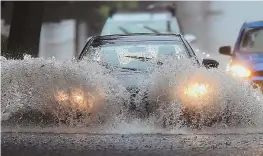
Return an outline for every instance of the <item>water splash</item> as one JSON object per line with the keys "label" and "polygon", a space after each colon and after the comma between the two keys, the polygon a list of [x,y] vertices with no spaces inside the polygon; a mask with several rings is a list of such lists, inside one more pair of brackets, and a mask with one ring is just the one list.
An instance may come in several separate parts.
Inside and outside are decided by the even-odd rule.
{"label": "water splash", "polygon": [[[167,63],[153,73],[149,82],[150,100],[159,104],[158,113],[158,119],[163,124],[174,127],[175,125],[181,127],[187,124],[191,123],[191,126],[224,126],[232,127],[243,126],[263,126],[263,102],[262,94],[259,89],[254,89],[249,83],[237,78],[235,78],[225,73],[225,69],[209,70],[192,66],[192,62],[189,60],[180,60],[167,60]],[[204,93],[204,86],[208,86],[205,96],[195,97],[185,95],[185,89],[191,84],[203,84],[199,85]],[[194,111],[195,116],[188,121],[182,121],[182,116],[188,116],[188,112],[192,113]]]}
{"label": "water splash", "polygon": [[[12,117],[14,122],[19,122],[27,118],[33,121],[36,120],[44,120],[61,122],[62,121],[72,124],[78,113],[82,113],[83,116],[87,116],[82,120],[88,120],[84,122],[89,124],[91,120],[95,118],[97,119],[106,116],[109,118],[118,112],[118,109],[121,110],[121,103],[123,103],[127,96],[125,88],[118,84],[118,81],[109,75],[107,70],[97,64],[86,61],[78,62],[74,60],[63,62],[59,62],[54,59],[49,59],[45,60],[40,58],[32,58],[27,56],[22,60],[6,60],[5,58],[1,58],[1,78],[2,82],[1,93],[1,109],[2,112],[1,121],[9,121]],[[81,98],[85,98],[86,103],[81,107],[75,107],[80,106]],[[69,100],[65,99],[70,93],[72,95]],[[75,96],[76,102],[72,100],[72,96]],[[90,114],[92,110],[96,114]],[[91,104],[95,105],[90,109]]]}
{"label": "water splash", "polygon": [[[1,78],[2,82],[1,91],[1,121],[5,124],[10,123],[15,124],[30,120],[33,125],[49,121],[60,124],[65,123],[70,126],[86,127],[93,127],[98,126],[102,128],[104,132],[157,132],[164,132],[164,127],[170,131],[185,132],[185,127],[194,125],[205,126],[207,122],[206,119],[211,117],[211,115],[221,115],[221,121],[213,121],[213,127],[262,126],[263,116],[262,93],[258,90],[253,88],[247,83],[243,81],[232,77],[226,74],[224,69],[214,70],[207,70],[203,68],[193,67],[191,60],[185,60],[180,57],[176,60],[171,60],[167,59],[162,61],[164,64],[155,68],[154,72],[149,75],[149,79],[138,80],[142,82],[139,86],[140,91],[136,98],[135,103],[139,110],[145,111],[145,101],[145,92],[147,92],[149,104],[153,113],[146,119],[133,118],[123,103],[129,103],[130,95],[117,77],[111,74],[109,70],[96,63],[85,60],[79,62],[75,60],[60,62],[53,59],[32,58],[27,56],[22,60],[8,60],[1,56]],[[182,90],[192,82],[203,84],[208,84],[209,93],[202,99],[188,99]],[[198,119],[194,118],[187,122],[182,119],[185,104],[201,106],[205,106],[199,113]],[[91,104],[97,107],[91,108]],[[76,105],[79,101],[81,105]],[[81,114],[81,118],[77,117]],[[77,102],[73,100],[76,98]]]}

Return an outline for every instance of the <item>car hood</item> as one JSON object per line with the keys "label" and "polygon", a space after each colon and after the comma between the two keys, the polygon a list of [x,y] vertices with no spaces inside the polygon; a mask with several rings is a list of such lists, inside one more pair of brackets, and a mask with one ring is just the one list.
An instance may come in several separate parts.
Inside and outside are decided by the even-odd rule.
{"label": "car hood", "polygon": [[140,70],[135,71],[127,69],[118,69],[120,70],[115,70],[111,72],[111,75],[118,79],[123,85],[124,87],[129,88],[141,88],[139,87],[143,85],[149,78],[150,72],[146,71]]}
{"label": "car hood", "polygon": [[237,59],[241,61],[246,63],[250,68],[251,69],[254,71],[263,70],[263,52],[260,52],[256,53],[252,53],[246,54],[240,53],[236,53],[236,59]]}

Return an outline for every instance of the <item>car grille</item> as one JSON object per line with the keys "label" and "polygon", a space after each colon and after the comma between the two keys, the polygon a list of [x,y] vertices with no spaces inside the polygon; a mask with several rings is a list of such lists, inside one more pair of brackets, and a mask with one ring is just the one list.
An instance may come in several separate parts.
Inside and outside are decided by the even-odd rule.
{"label": "car grille", "polygon": [[263,76],[263,70],[259,71],[257,71],[252,73],[253,76]]}
{"label": "car grille", "polygon": [[[139,88],[134,87],[130,87],[126,88],[130,94],[130,104],[132,105],[130,105],[132,109],[135,109],[135,103],[136,99],[140,101],[136,101],[141,103],[143,104],[147,107],[148,107],[149,103],[148,98],[148,94],[146,90],[142,95],[141,94],[139,98],[138,96],[139,99],[137,99],[138,93],[141,91]],[[146,108],[144,109],[148,110],[148,108]]]}
{"label": "car grille", "polygon": [[131,110],[135,110],[136,108],[135,100],[137,95],[138,94],[140,90],[136,87],[128,87],[126,88],[127,90],[130,94],[130,105],[129,106]]}
{"label": "car grille", "polygon": [[132,95],[130,96],[134,96],[134,97],[139,93],[140,89],[136,87],[129,87],[127,88],[128,92]]}

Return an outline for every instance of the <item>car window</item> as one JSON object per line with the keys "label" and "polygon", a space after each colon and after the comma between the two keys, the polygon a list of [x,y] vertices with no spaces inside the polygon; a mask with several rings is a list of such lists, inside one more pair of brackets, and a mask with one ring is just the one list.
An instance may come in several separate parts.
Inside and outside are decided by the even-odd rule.
{"label": "car window", "polygon": [[161,13],[121,13],[113,15],[112,19],[115,21],[152,21],[167,20],[171,18],[171,14],[170,13],[162,12],[164,13],[159,12]]}
{"label": "car window", "polygon": [[241,42],[239,48],[240,46],[240,52],[263,52],[263,27],[261,28],[250,28],[245,30],[242,37]]}
{"label": "car window", "polygon": [[187,57],[187,52],[182,42],[176,41],[168,41],[162,42],[158,41],[149,41],[145,43],[134,41],[132,42],[122,42],[115,44],[106,44],[98,46],[94,44],[96,46],[90,46],[86,51],[86,56],[91,59],[97,61],[104,62],[111,65],[126,68],[132,68],[145,69],[149,67],[150,60],[163,60],[172,56],[183,57]]}
{"label": "car window", "polygon": [[[101,35],[123,34],[134,33],[152,33],[156,31],[163,33],[169,32],[168,29],[167,22],[169,21],[165,20],[160,20],[158,21],[110,21],[106,23],[102,31]],[[174,21],[170,23],[171,25],[171,29],[172,33],[179,33],[179,27],[177,26],[175,21]]]}
{"label": "car window", "polygon": [[172,32],[179,33],[181,33],[181,30],[180,30],[178,22],[176,18],[174,17],[171,21],[171,28]]}

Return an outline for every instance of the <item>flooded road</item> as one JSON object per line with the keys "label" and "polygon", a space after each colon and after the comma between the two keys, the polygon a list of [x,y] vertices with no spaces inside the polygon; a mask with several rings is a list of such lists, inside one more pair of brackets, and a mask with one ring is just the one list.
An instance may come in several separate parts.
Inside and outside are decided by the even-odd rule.
{"label": "flooded road", "polygon": [[[173,63],[168,63],[150,74],[148,81],[141,80],[141,88],[152,91],[153,100],[164,92],[183,83],[179,78],[199,77],[212,84],[216,84],[221,87],[214,88],[218,96],[208,96],[207,99],[215,100],[218,105],[223,107],[231,105],[230,109],[232,114],[228,122],[223,121],[217,122],[211,127],[207,127],[201,123],[201,129],[194,129],[183,123],[178,118],[181,112],[180,106],[182,102],[178,101],[175,93],[175,99],[168,102],[159,102],[161,107],[157,110],[161,118],[137,119],[125,112],[124,102],[129,98],[128,94],[119,79],[110,74],[107,70],[97,64],[86,61],[82,62],[71,61],[61,62],[51,59],[31,58],[27,56],[24,60],[7,60],[1,57],[1,79],[3,84],[1,88],[1,104],[2,138],[1,143],[3,155],[84,155],[88,154],[95,155],[218,155],[261,155],[263,149],[262,144],[263,110],[261,93],[242,81],[238,81],[224,74],[224,70],[220,71],[208,71],[190,67],[184,60]],[[94,95],[92,103],[99,106],[103,102],[94,121],[88,114],[90,110],[97,111],[79,103],[78,107],[73,106],[74,101],[62,101],[69,96],[74,99],[75,88],[81,90],[85,98],[90,98],[90,93]],[[80,120],[75,120],[75,115],[81,109],[87,116]],[[163,120],[158,119],[172,120],[173,124],[163,128]],[[53,127],[49,128],[46,121],[52,121]],[[66,92],[57,98],[57,93],[62,91]],[[196,104],[201,104],[206,101],[200,101]],[[168,82],[162,80],[177,80]],[[180,73],[179,76],[173,73]]]}
{"label": "flooded road", "polygon": [[80,156],[89,155],[96,155],[113,156],[120,155],[124,156],[133,155],[143,156],[150,155],[154,156],[165,155],[176,155],[187,156],[191,155],[206,156],[210,155],[229,156],[259,156],[263,155],[263,134],[227,135],[223,134],[198,135],[194,134],[182,135],[156,134],[82,134],[70,134],[38,133],[5,133],[2,137],[2,155],[10,155],[30,156],[34,155],[43,156],[41,155],[57,156],[61,155],[66,156],[76,155]]}
{"label": "flooded road", "polygon": [[[222,72],[208,72],[197,71],[209,77],[213,77],[215,82],[222,86],[216,89],[220,96],[214,97],[220,100],[219,105],[224,106],[230,103],[236,106],[229,109],[239,117],[232,118],[232,124],[218,123],[211,127],[206,127],[196,130],[181,124],[162,129],[155,119],[139,121],[129,116],[119,116],[118,112],[123,109],[122,105],[128,98],[128,94],[118,80],[96,64],[87,63],[76,63],[75,61],[59,62],[53,59],[46,60],[42,59],[33,59],[29,57],[24,60],[18,61],[1,59],[1,78],[2,82],[1,91],[1,121],[12,125],[8,126],[2,125],[1,141],[2,155],[23,155],[27,156],[34,155],[107,155],[196,155],[202,156],[207,155],[259,156],[263,155],[263,130],[262,126],[263,116],[262,96],[259,97],[256,91],[243,82],[230,78]],[[211,2],[210,9],[219,10],[217,14],[208,16],[204,19],[192,17],[184,23],[188,32],[194,32],[202,43],[201,48],[221,60],[222,63],[226,63],[227,57],[217,55],[217,47],[226,44],[233,44],[240,26],[244,20],[258,20],[262,15],[262,2]],[[87,120],[75,122],[71,115],[77,114],[71,107],[56,99],[58,91],[65,91],[65,94],[59,94],[62,100],[65,95],[74,95],[76,87],[89,94],[98,87],[103,93],[95,103],[107,102],[107,106],[99,113],[108,121],[106,125],[100,124],[87,124],[92,120]],[[168,83],[162,80],[165,74],[167,79],[175,79],[179,77],[174,74],[178,69],[182,74],[185,69],[186,64],[181,66],[169,66],[175,68],[156,71],[146,83],[151,84],[152,91],[161,86],[176,86],[178,82]],[[72,126],[66,127],[61,123],[54,127],[49,128],[42,125],[43,118],[29,116],[30,120],[34,121],[33,126],[29,127],[19,125],[24,114],[33,111],[60,121],[66,116]],[[165,109],[159,111],[164,114],[169,111],[176,114],[181,112],[176,109],[171,109],[181,104],[177,101],[163,104],[165,106],[170,105]],[[132,118],[135,123],[126,123],[125,117]],[[189,73],[197,69],[189,69]],[[242,11],[250,8],[252,11]],[[8,120],[15,116],[14,120]],[[189,4],[184,6],[189,7]]]}
{"label": "flooded road", "polygon": [[[1,117],[2,124],[21,124],[24,122],[35,123],[36,125],[49,123],[68,124],[73,125],[77,124],[96,123],[118,123],[122,121],[131,121],[139,117],[140,112],[143,113],[147,103],[143,102],[144,95],[147,93],[147,100],[154,112],[145,123],[149,124],[162,125],[164,120],[171,121],[173,126],[184,126],[184,120],[181,124],[181,115],[184,114],[183,107],[191,107],[200,106],[205,107],[206,112],[200,109],[200,113],[203,114],[197,122],[202,125],[213,113],[223,117],[220,123],[227,124],[232,127],[238,125],[253,125],[262,126],[263,114],[262,95],[259,89],[252,87],[249,83],[235,78],[225,73],[224,69],[210,70],[193,66],[189,60],[180,58],[176,61],[167,59],[161,67],[153,66],[150,72],[134,73],[130,71],[112,72],[99,64],[85,59],[79,62],[74,60],[62,62],[51,59],[31,58],[26,56],[24,60],[8,60],[1,57],[2,72],[1,76],[2,84],[1,90],[2,94],[1,99]],[[208,90],[204,97],[197,97],[185,94],[186,89],[192,87],[191,83],[205,83]],[[135,82],[139,84],[137,88],[140,92],[135,96],[134,103],[130,102],[131,93],[124,82]],[[136,115],[128,113],[133,104],[136,106],[135,113]],[[81,118],[76,117],[81,113]]]}

